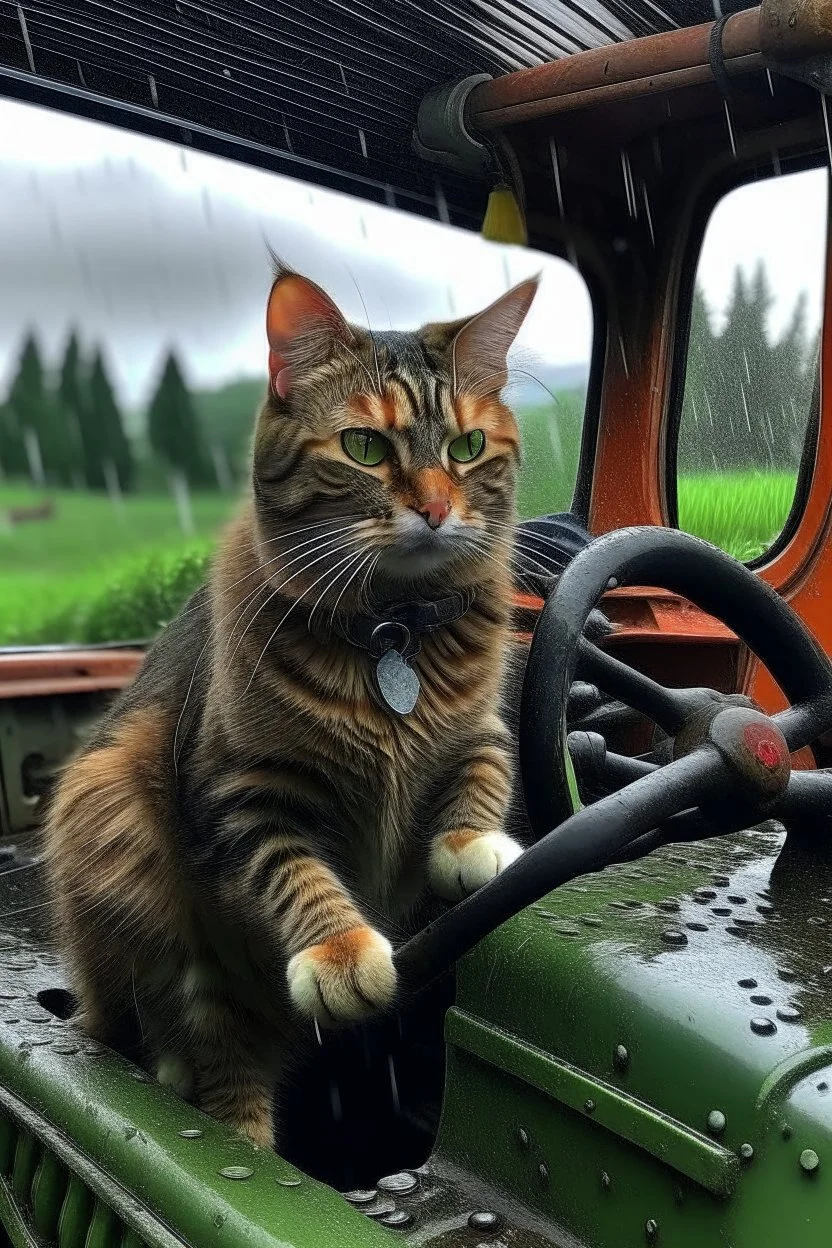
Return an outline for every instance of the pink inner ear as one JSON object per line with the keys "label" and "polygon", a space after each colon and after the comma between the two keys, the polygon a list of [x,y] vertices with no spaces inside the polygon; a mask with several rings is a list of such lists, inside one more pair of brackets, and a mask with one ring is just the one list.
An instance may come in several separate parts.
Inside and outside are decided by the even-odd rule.
{"label": "pink inner ear", "polygon": [[282,399],[286,399],[289,391],[290,383],[290,368],[287,366],[280,369],[277,373],[273,373],[271,378],[272,388],[275,394]]}

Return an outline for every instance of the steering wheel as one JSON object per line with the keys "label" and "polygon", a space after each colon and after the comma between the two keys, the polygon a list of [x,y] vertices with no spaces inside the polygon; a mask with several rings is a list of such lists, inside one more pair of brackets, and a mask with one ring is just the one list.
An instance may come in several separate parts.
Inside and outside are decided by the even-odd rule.
{"label": "steering wheel", "polygon": [[[395,959],[402,983],[413,991],[431,982],[488,933],[523,908],[577,876],[600,869],[617,858],[641,856],[665,841],[694,839],[734,831],[767,817],[832,813],[832,772],[791,772],[790,756],[832,728],[832,663],[786,602],[761,579],[719,549],[677,531],[648,527],[620,530],[595,540],[566,567],[540,614],[530,648],[522,692],[519,740],[521,773],[527,813],[536,841],[497,878],[449,910],[398,949]],[[790,708],[769,718],[744,698],[723,696],[710,689],[668,689],[593,646],[584,636],[585,624],[611,580],[618,585],[653,585],[675,591],[728,625],[767,667],[790,702]],[[576,672],[649,717],[673,740],[673,758],[665,767],[634,759],[621,760],[621,773],[631,782],[593,804],[577,811],[567,739],[567,707]]]}

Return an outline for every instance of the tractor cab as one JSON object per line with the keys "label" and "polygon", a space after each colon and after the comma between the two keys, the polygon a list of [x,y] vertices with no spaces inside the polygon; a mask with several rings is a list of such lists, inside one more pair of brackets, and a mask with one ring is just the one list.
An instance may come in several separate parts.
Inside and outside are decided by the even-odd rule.
{"label": "tractor cab", "polygon": [[[832,9],[826,0],[768,0],[754,9],[692,0],[533,4],[303,4],[290,12],[279,4],[0,5],[0,94],[280,172],[565,258],[583,277],[591,298],[595,334],[574,492],[568,509],[545,497],[517,529],[516,616],[505,711],[518,741],[515,823],[528,848],[499,878],[436,918],[395,952],[403,989],[398,1011],[360,1028],[310,1039],[306,1062],[288,1099],[279,1154],[256,1149],[78,1030],[38,876],[38,827],[54,773],[140,667],[146,643],[6,648],[0,663],[0,1245],[108,1248],[233,1246],[499,1248],[826,1244],[832,1224],[832,588],[832,278],[829,199]],[[731,239],[756,228],[762,187],[782,206],[766,225],[774,285],[799,277],[807,298],[770,333],[766,279],[746,273],[730,289]],[[699,280],[703,264],[725,277],[725,321],[708,316]]]}

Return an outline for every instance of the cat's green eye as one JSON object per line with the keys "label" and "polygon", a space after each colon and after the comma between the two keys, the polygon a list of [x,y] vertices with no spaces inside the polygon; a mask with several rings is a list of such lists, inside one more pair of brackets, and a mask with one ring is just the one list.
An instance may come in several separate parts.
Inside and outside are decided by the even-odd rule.
{"label": "cat's green eye", "polygon": [[368,429],[347,429],[341,433],[341,442],[343,449],[347,455],[358,463],[369,466],[376,466],[386,458],[389,450],[389,442],[380,434]]}
{"label": "cat's green eye", "polygon": [[482,430],[474,429],[454,439],[448,446],[449,457],[457,463],[464,463],[471,462],[479,456],[485,447],[485,436]]}

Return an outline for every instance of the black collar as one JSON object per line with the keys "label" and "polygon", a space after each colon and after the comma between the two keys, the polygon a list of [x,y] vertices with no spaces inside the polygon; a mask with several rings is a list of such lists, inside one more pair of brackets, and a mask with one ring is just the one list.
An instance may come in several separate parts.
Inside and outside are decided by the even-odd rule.
{"label": "black collar", "polygon": [[391,649],[397,650],[403,658],[410,659],[418,653],[421,645],[421,637],[461,618],[469,609],[475,597],[475,590],[469,588],[439,599],[415,601],[393,604],[377,612],[336,618],[334,628],[339,635],[350,643],[376,657]]}

